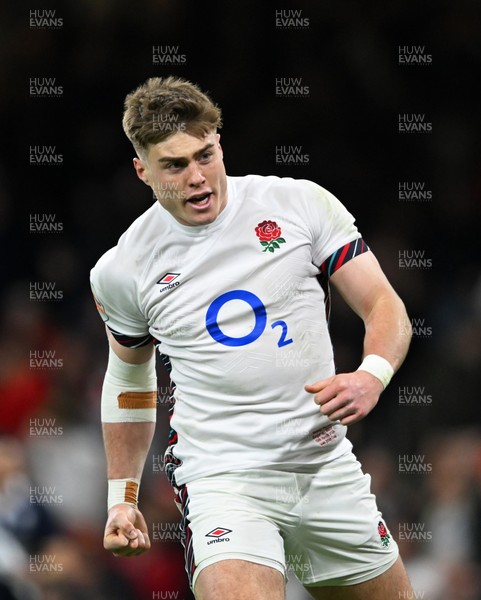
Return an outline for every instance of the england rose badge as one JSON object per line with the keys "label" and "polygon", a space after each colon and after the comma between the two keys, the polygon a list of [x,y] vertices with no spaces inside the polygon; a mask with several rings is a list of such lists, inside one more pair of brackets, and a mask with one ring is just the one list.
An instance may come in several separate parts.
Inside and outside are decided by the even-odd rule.
{"label": "england rose badge", "polygon": [[268,220],[264,220],[256,226],[255,231],[260,243],[264,247],[263,252],[267,251],[272,252],[276,249],[280,248],[280,244],[286,243],[286,240],[281,236],[282,232],[280,228],[275,221]]}

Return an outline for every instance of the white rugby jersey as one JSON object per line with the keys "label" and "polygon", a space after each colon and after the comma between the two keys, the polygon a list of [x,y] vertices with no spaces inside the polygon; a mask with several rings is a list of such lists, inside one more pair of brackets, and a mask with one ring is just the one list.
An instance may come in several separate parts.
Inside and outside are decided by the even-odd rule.
{"label": "white rugby jersey", "polygon": [[162,355],[168,356],[175,388],[169,445],[165,456],[166,472],[177,487],[208,474],[258,467],[302,472],[346,452],[352,446],[345,438],[346,427],[323,416],[304,385],[334,375],[335,369],[326,315],[328,277],[346,261],[368,249],[354,224],[354,218],[332,194],[311,181],[251,175],[243,177],[228,177],[228,203],[214,222],[204,226],[183,226],[156,202],[127,229],[116,246],[103,255],[91,272],[91,282],[101,316],[121,344],[138,346],[154,338]]}

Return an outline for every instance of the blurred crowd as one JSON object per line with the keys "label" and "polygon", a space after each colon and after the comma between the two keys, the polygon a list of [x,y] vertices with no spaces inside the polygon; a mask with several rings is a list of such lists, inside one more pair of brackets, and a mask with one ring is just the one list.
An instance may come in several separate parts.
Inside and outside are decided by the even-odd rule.
{"label": "blurred crowd", "polygon": [[[478,229],[481,215],[479,76],[481,64],[481,6],[477,2],[402,1],[366,6],[347,0],[329,4],[293,3],[287,8],[301,10],[308,23],[299,28],[278,28],[275,15],[286,3],[196,4],[147,0],[140,7],[124,0],[80,0],[74,3],[48,2],[57,25],[31,27],[30,15],[46,6],[22,0],[2,9],[0,44],[0,114],[3,137],[0,162],[0,251],[3,283],[0,312],[0,598],[7,600],[191,599],[184,570],[177,511],[162,468],[161,457],[167,432],[165,397],[170,382],[159,368],[159,429],[147,461],[141,489],[142,510],[151,526],[152,552],[133,559],[115,559],[101,548],[106,504],[105,466],[99,421],[99,398],[107,356],[105,334],[90,295],[87,274],[98,258],[154,199],[131,168],[132,150],[120,127],[124,95],[149,76],[173,74],[187,77],[209,91],[224,111],[222,140],[228,174],[271,174],[312,179],[337,195],[357,218],[359,228],[415,320],[415,334],[408,359],[369,418],[350,429],[350,437],[366,471],[370,473],[378,503],[403,553],[417,596],[425,600],[480,600],[481,596],[481,417],[478,394],[481,384],[481,273]],[[361,352],[362,326],[355,316],[335,296],[331,327],[338,371],[357,368]],[[420,113],[433,125],[431,134],[399,134],[399,113]],[[419,45],[434,58],[429,66],[399,66],[399,45]],[[153,46],[178,46],[186,63],[173,67],[152,64]],[[310,92],[301,98],[276,96],[275,78],[299,77]],[[418,181],[433,193],[430,201],[400,201],[399,183]],[[300,166],[278,165],[276,147],[299,145],[310,160]],[[32,146],[52,146],[62,164],[44,166],[28,164]],[[58,91],[51,97],[35,97],[29,90],[32,78],[53,77]],[[399,253],[417,250],[428,260],[424,268],[401,269]],[[35,233],[30,224],[46,218],[56,225]],[[291,580],[288,600],[305,597]],[[420,464],[418,471],[406,471],[405,464]],[[34,292],[53,284],[45,297]]]}

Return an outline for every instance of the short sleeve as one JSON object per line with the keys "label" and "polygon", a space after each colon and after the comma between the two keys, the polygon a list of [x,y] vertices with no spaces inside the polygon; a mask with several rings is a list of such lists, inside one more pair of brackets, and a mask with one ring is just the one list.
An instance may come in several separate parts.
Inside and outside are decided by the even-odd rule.
{"label": "short sleeve", "polygon": [[[327,260],[338,254],[344,258],[352,258],[354,247],[357,251],[356,240],[361,239],[361,235],[356,226],[354,217],[332,193],[312,182],[305,182],[310,183],[307,201],[308,223],[312,237],[312,262],[319,267],[325,265]],[[367,249],[363,241],[363,248]]]}
{"label": "short sleeve", "polygon": [[147,321],[139,307],[136,281],[135,264],[127,257],[119,255],[119,250],[117,246],[104,254],[90,272],[90,281],[95,302],[99,313],[102,319],[121,344],[133,347],[139,346],[151,339]]}
{"label": "short sleeve", "polygon": [[322,275],[328,279],[341,267],[355,257],[369,250],[369,248],[362,238],[357,238],[357,239],[342,246],[326,259],[320,266]]}

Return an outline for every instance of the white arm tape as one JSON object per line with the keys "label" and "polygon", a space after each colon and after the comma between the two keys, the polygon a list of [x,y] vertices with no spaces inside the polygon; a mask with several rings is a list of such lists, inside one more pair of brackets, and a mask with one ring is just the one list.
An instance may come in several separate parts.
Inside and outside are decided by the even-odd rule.
{"label": "white arm tape", "polygon": [[137,507],[138,501],[139,480],[135,478],[129,478],[127,479],[113,479],[108,481],[108,511],[113,506],[119,504],[128,504]]}
{"label": "white arm tape", "polygon": [[155,367],[155,353],[148,362],[141,364],[130,364],[122,361],[111,348],[109,354],[109,359],[102,390],[101,401],[101,421],[105,423],[128,422],[156,422],[156,415],[157,381]]}
{"label": "white arm tape", "polygon": [[374,354],[364,356],[364,358],[357,370],[362,370],[371,374],[380,380],[384,388],[386,388],[394,374],[394,369],[388,361],[382,357]]}

